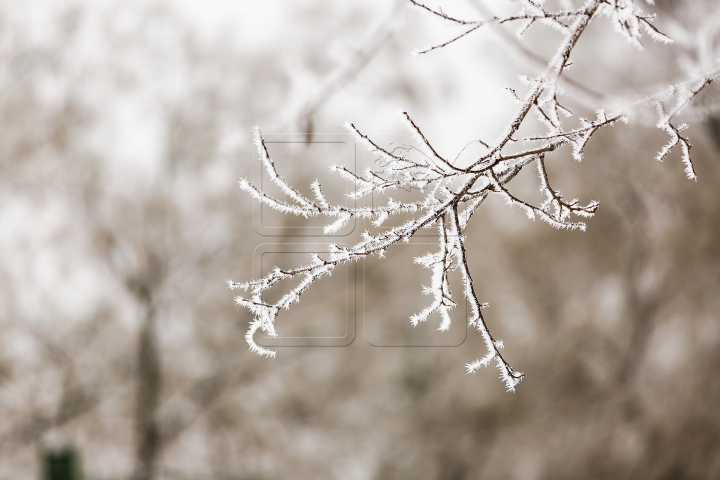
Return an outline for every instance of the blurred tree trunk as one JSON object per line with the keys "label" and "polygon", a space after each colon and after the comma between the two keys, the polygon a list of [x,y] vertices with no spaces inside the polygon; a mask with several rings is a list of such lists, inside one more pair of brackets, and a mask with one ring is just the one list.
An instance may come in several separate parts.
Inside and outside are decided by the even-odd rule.
{"label": "blurred tree trunk", "polygon": [[160,357],[156,326],[156,315],[157,311],[153,298],[153,291],[160,282],[160,265],[156,256],[150,255],[148,268],[144,275],[137,281],[129,280],[129,286],[140,300],[145,308],[145,314],[139,335],[138,343],[136,408],[135,421],[136,450],[135,455],[135,470],[132,476],[133,480],[153,480],[155,473],[155,462],[161,448],[157,418],[157,412],[159,404],[162,381]]}
{"label": "blurred tree trunk", "polygon": [[159,402],[159,397],[161,386],[161,380],[160,358],[156,332],[155,317],[155,308],[150,304],[148,308],[139,338],[138,353],[138,376],[136,414],[136,469],[133,475],[133,480],[150,480],[154,478],[154,462],[160,447],[158,430],[155,418]]}

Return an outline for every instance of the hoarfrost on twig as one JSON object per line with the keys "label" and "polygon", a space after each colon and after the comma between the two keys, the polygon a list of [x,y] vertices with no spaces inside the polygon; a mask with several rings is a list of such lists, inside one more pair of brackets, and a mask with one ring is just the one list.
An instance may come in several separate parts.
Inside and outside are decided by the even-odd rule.
{"label": "hoarfrost on twig", "polygon": [[[411,213],[412,219],[379,232],[364,231],[361,241],[349,247],[329,245],[327,261],[313,253],[309,263],[289,270],[275,268],[263,277],[243,283],[228,281],[230,288],[249,291],[249,299],[238,295],[236,302],[250,310],[254,317],[245,336],[251,350],[261,355],[274,356],[274,352],[257,344],[253,336],[259,330],[275,336],[275,322],[280,311],[299,301],[303,293],[322,276],[331,274],[336,265],[360,260],[374,254],[382,258],[393,245],[407,241],[421,229],[435,227],[438,233],[438,250],[415,259],[416,263],[430,270],[430,286],[422,286],[422,292],[432,297],[431,303],[409,318],[413,326],[426,321],[435,313],[440,317],[439,331],[450,329],[450,311],[456,304],[448,279],[449,272],[459,270],[463,281],[463,294],[470,307],[468,325],[478,329],[488,353],[466,365],[469,374],[495,361],[507,390],[513,391],[524,375],[514,370],[501,353],[505,343],[493,337],[481,311],[487,304],[479,302],[468,265],[465,231],[472,216],[488,196],[498,195],[510,205],[520,208],[532,219],[537,217],[556,228],[585,230],[586,225],[572,217],[592,218],[599,206],[595,200],[583,205],[576,199],[567,200],[551,186],[546,164],[549,155],[564,146],[569,146],[573,157],[580,162],[589,139],[600,129],[626,119],[622,112],[608,113],[599,109],[594,120],[578,118],[578,127],[567,129],[561,120],[575,115],[560,103],[561,90],[558,85],[576,44],[591,20],[600,14],[608,16],[616,29],[638,47],[644,31],[653,40],[668,43],[672,40],[653,25],[654,16],[646,14],[631,0],[587,0],[581,8],[550,11],[536,0],[521,0],[519,12],[505,17],[494,17],[485,21],[460,19],[412,0],[411,6],[466,28],[463,33],[443,43],[418,52],[427,53],[447,46],[488,24],[517,24],[521,33],[534,24],[540,23],[562,32],[562,41],[541,75],[523,80],[529,90],[522,96],[508,89],[518,106],[499,138],[492,144],[474,140],[485,147],[484,153],[463,168],[441,155],[407,111],[400,112],[402,121],[432,162],[414,160],[399,150],[388,151],[364,134],[352,122],[344,125],[358,143],[376,155],[383,171],[367,170],[359,175],[342,166],[333,165],[330,170],[355,187],[350,198],[360,199],[372,194],[401,189],[421,191],[424,196],[413,202],[400,202],[388,197],[383,205],[349,207],[330,204],[317,180],[311,184],[314,199],[307,198],[285,180],[277,171],[260,132],[257,128],[254,137],[259,159],[270,178],[286,198],[275,198],[264,193],[245,180],[240,179],[240,187],[257,200],[278,211],[306,218],[320,216],[328,218],[325,234],[336,232],[353,218],[369,219],[373,227],[380,227],[390,217]],[[669,91],[645,100],[657,107],[660,115],[658,126],[670,134],[670,141],[657,156],[661,161],[675,145],[680,145],[688,177],[696,178],[690,157],[690,141],[682,135],[685,125],[674,126],[673,119],[704,88],[720,76],[720,69],[672,87]],[[545,199],[538,205],[509,193],[507,186],[525,166],[535,163],[541,192]],[[547,132],[517,140],[516,135],[532,111]],[[299,278],[300,282],[272,304],[263,295],[283,279]],[[520,141],[526,146],[524,150],[509,152],[508,147]],[[674,107],[667,109],[666,103],[674,99]]]}

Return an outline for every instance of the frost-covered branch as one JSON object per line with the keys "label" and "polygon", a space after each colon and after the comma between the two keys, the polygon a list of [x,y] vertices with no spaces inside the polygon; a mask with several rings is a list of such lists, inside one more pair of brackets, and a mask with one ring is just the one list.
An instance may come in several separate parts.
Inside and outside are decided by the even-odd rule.
{"label": "frost-covered branch", "polygon": [[[521,37],[513,34],[502,28],[497,24],[491,22],[487,25],[499,38],[504,46],[510,47],[510,49],[536,68],[544,69],[548,63],[546,59],[531,51],[522,41]],[[560,79],[560,85],[572,98],[595,110],[604,96],[604,95],[594,90],[587,85],[574,79],[567,75],[563,75]],[[496,17],[492,13],[484,4],[482,0],[471,0],[471,6],[475,9],[485,18],[492,18]]]}
{"label": "frost-covered branch", "polygon": [[[336,232],[354,218],[369,219],[372,226],[379,229],[390,216],[409,215],[400,225],[377,231],[364,231],[361,240],[351,246],[329,245],[327,255],[312,254],[308,264],[285,270],[276,267],[263,277],[242,283],[228,281],[230,288],[249,291],[249,297],[237,296],[236,301],[254,314],[245,338],[252,352],[273,357],[276,353],[257,344],[253,337],[259,329],[275,337],[275,322],[281,311],[291,307],[313,283],[325,275],[331,275],[336,266],[375,255],[382,257],[395,244],[409,241],[420,229],[435,228],[438,233],[438,251],[414,259],[430,271],[430,285],[421,287],[432,299],[428,305],[409,318],[413,327],[435,315],[439,316],[439,330],[447,331],[451,325],[450,310],[457,306],[448,280],[450,272],[460,270],[463,282],[463,294],[472,308],[467,323],[479,330],[487,349],[487,354],[466,365],[469,374],[495,361],[507,389],[513,391],[523,377],[523,373],[514,370],[501,354],[504,342],[494,338],[481,312],[483,305],[478,299],[469,267],[465,231],[473,215],[488,196],[497,194],[509,204],[522,208],[531,219],[537,217],[558,229],[586,229],[575,217],[592,218],[598,207],[596,200],[582,205],[578,199],[567,200],[551,185],[546,163],[553,153],[566,145],[579,162],[588,142],[598,130],[626,119],[621,113],[609,114],[599,109],[594,120],[578,118],[560,103],[561,90],[558,86],[575,46],[591,20],[600,14],[609,16],[619,32],[638,45],[642,30],[655,40],[667,42],[668,38],[652,25],[653,16],[645,14],[631,0],[587,0],[581,8],[550,11],[534,0],[523,0],[519,11],[511,16],[488,20],[496,24],[519,23],[523,30],[537,22],[560,31],[562,36],[558,49],[539,76],[523,79],[527,90],[522,96],[509,89],[518,106],[499,138],[492,145],[477,140],[486,150],[466,167],[455,166],[455,160],[442,155],[407,112],[400,113],[403,122],[427,156],[424,160],[411,159],[403,149],[385,150],[351,123],[344,125],[357,142],[376,156],[376,168],[370,167],[360,174],[334,164],[330,170],[355,187],[348,197],[357,200],[380,192],[388,197],[383,205],[351,206],[331,204],[318,181],[312,183],[313,200],[304,196],[278,173],[259,130],[254,131],[259,160],[273,183],[280,188],[284,198],[269,196],[242,178],[239,186],[257,200],[280,212],[305,217],[327,216],[326,234]],[[689,143],[670,121],[699,91],[716,78],[715,74],[699,82],[690,82],[682,89],[686,93],[650,100],[662,106],[662,124],[678,137],[673,145],[679,143],[689,151]],[[542,200],[537,203],[512,194],[507,185],[530,163],[536,166]],[[461,36],[431,49],[438,49],[468,34],[488,22],[463,20],[410,0],[414,6],[446,21],[471,28]],[[286,279],[298,279],[299,283],[273,303],[266,300],[265,294]],[[537,118],[546,132],[517,139],[517,134],[530,118]],[[413,190],[419,198],[411,202],[398,202],[386,195],[396,189]],[[667,111],[664,105],[671,96],[678,99],[674,107]],[[519,142],[523,142],[523,149],[516,149]],[[565,126],[571,120],[574,127]]]}
{"label": "frost-covered branch", "polygon": [[[676,125],[671,121],[685,109],[696,95],[720,76],[720,69],[715,67],[705,75],[695,75],[635,104],[652,104],[657,109],[659,116],[656,126],[669,134],[670,140],[659,152],[656,158],[661,162],[675,146],[680,145],[686,173],[689,179],[697,179],[690,155],[691,143],[681,132],[688,128],[687,124]],[[592,3],[587,1],[583,8],[561,10],[557,12],[548,12],[542,9],[542,3],[534,0],[523,0],[523,8],[519,14],[502,17],[493,16],[488,20],[459,20],[440,11],[434,10],[414,0],[410,0],[413,5],[449,22],[464,25],[473,25],[471,29],[443,44],[418,52],[425,53],[445,46],[463,37],[482,25],[498,25],[520,21],[522,26],[517,33],[519,37],[537,20],[543,20],[547,24],[567,33],[568,27],[558,19],[566,20],[579,16],[586,18]],[[645,13],[631,0],[602,0],[596,8],[597,13],[609,17],[613,26],[635,46],[642,48],[641,38],[643,32],[656,41],[666,44],[674,43],[674,39],[660,31],[653,23],[656,17]],[[693,35],[676,25],[675,30],[681,30],[684,48],[698,50],[697,56],[702,57],[703,64],[718,61],[708,51],[713,49],[715,35],[720,28],[716,18],[712,18],[699,29],[699,39],[691,39]],[[553,100],[548,109],[537,108],[538,119],[545,124],[558,125],[557,112],[570,113],[559,104],[553,91]],[[602,95],[572,81],[570,87],[585,104],[594,103],[603,99]],[[538,63],[541,59],[524,48],[514,38],[509,42],[533,63]],[[557,56],[547,64],[548,71],[555,66],[559,79],[563,69],[572,62],[557,65]],[[520,101],[513,89],[509,89],[522,105],[528,106],[529,96]],[[487,10],[476,0],[473,4],[487,17]],[[665,103],[674,100],[675,104],[669,112]],[[501,31],[507,41],[508,35]],[[652,5],[652,0],[646,2]],[[512,141],[511,137],[504,139]]]}
{"label": "frost-covered branch", "polygon": [[466,31],[443,43],[414,52],[419,55],[443,48],[463,38],[487,24],[495,24],[499,25],[511,23],[516,23],[520,25],[518,33],[521,34],[537,21],[544,23],[563,32],[567,32],[570,28],[565,22],[575,18],[592,16],[595,9],[586,8],[573,10],[562,10],[555,12],[548,12],[531,0],[524,0],[524,8],[515,14],[503,17],[493,17],[487,21],[477,20],[463,20],[452,17],[441,11],[434,10],[415,0],[410,0],[411,4],[417,8],[427,11],[443,19],[456,24],[470,27]]}
{"label": "frost-covered branch", "polygon": [[[685,123],[676,125],[672,122],[678,114],[689,105],[692,100],[704,89],[720,77],[720,67],[705,75],[696,77],[672,86],[660,93],[648,98],[646,101],[657,108],[659,119],[656,126],[669,134],[670,140],[656,155],[657,161],[662,161],[676,145],[680,145],[682,153],[682,159],[687,177],[692,180],[697,179],[690,155],[691,144],[688,138],[681,133],[689,126]],[[668,110],[666,103],[674,103]]]}

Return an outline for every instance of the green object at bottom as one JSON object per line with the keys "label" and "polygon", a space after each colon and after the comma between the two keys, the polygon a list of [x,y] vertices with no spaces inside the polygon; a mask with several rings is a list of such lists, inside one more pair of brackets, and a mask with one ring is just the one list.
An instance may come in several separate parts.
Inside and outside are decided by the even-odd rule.
{"label": "green object at bottom", "polygon": [[73,448],[62,448],[64,449],[50,451],[44,454],[44,480],[80,480],[80,462],[78,453]]}

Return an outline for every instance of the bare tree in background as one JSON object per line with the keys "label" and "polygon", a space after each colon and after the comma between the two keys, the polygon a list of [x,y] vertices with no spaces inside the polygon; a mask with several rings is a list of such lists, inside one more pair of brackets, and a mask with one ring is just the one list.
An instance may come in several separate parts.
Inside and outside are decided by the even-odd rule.
{"label": "bare tree in background", "polygon": [[[462,170],[485,153],[477,140],[453,162],[454,153],[490,123],[474,121],[482,111],[500,120],[519,107],[513,94],[496,101],[487,81],[519,70],[530,78],[540,77],[563,34],[534,25],[519,39],[514,22],[492,23],[493,17],[505,18],[519,3],[472,0],[442,6],[449,17],[487,23],[439,51],[413,59],[408,52],[429,37],[451,39],[476,25],[456,23],[418,7],[414,13],[389,2],[266,1],[221,16],[234,36],[207,26],[205,15],[186,16],[182,2],[32,2],[0,4],[0,122],[0,478],[37,478],[43,453],[73,451],[81,456],[85,480],[299,478],[466,480],[479,478],[556,479],[597,478],[714,478],[720,476],[720,354],[717,292],[720,287],[720,168],[710,132],[698,127],[704,118],[716,115],[718,81],[704,88],[670,123],[689,123],[698,182],[684,180],[680,144],[660,166],[651,157],[668,141],[652,102],[671,93],[666,88],[711,71],[717,58],[716,1],[657,2],[655,26],[676,40],[669,46],[647,42],[642,52],[608,31],[608,17],[591,21],[572,53],[573,66],[559,77],[560,103],[577,114],[563,122],[566,134],[601,108],[626,114],[630,125],[598,129],[583,151],[587,161],[577,167],[570,143],[548,154],[545,165],[552,186],[567,196],[602,202],[585,234],[565,232],[525,220],[524,210],[506,208],[502,195],[490,192],[465,229],[468,265],[476,292],[493,303],[484,313],[494,334],[513,348],[506,360],[525,371],[524,386],[508,397],[501,382],[468,382],[461,366],[483,349],[482,336],[470,334],[460,347],[378,348],[358,339],[346,348],[283,348],[272,363],[248,351],[243,335],[253,314],[234,306],[223,279],[250,275],[252,250],[265,240],[252,231],[250,198],[234,182],[258,165],[248,133],[254,123],[276,131],[298,130],[308,105],[314,131],[334,131],[348,115],[364,133],[402,105],[441,157]],[[393,246],[365,277],[366,299],[392,288],[395,302],[378,317],[408,330],[407,316],[426,307],[408,295],[423,280],[403,264],[401,246]],[[504,185],[516,199],[538,198],[536,163]],[[266,143],[288,185],[310,185],[313,162],[290,174],[268,135]],[[453,273],[453,330],[464,326],[458,269]],[[546,135],[534,106],[515,138]],[[418,189],[385,191],[399,203],[424,200]],[[380,229],[424,214],[423,209],[387,217]],[[425,169],[447,169],[421,142]],[[411,240],[411,247],[440,236],[437,224]],[[319,312],[327,317],[345,300],[332,294]],[[544,10],[576,9],[580,2],[547,2]],[[408,150],[388,148],[381,135],[368,137],[399,158]],[[198,7],[211,16],[219,6],[245,2],[211,2]],[[504,156],[540,146],[508,143]],[[386,160],[378,159],[371,172],[387,178]],[[505,77],[521,98],[532,88]],[[418,329],[434,335],[435,312]],[[316,306],[306,294],[295,313]],[[329,205],[337,202],[332,188],[321,189]],[[281,225],[297,225],[295,215],[280,216]],[[391,115],[385,131],[401,134]],[[296,189],[316,203],[312,189]],[[313,148],[290,150],[303,156]],[[443,185],[457,192],[458,182]]]}
{"label": "bare tree in background", "polygon": [[[188,79],[193,101],[170,106],[164,114],[169,127],[167,159],[161,159],[161,172],[151,192],[138,193],[131,199],[104,190],[102,175],[109,172],[72,139],[88,125],[91,114],[69,92],[64,109],[48,118],[32,116],[47,113],[35,105],[36,91],[21,83],[19,89],[12,82],[21,82],[27,73],[28,52],[17,51],[20,60],[11,62],[9,92],[4,99],[6,112],[21,108],[25,115],[14,120],[19,139],[11,129],[4,138],[11,149],[33,148],[23,154],[33,157],[34,140],[42,144],[46,133],[59,155],[76,162],[53,180],[71,193],[70,201],[76,210],[74,226],[90,239],[86,252],[91,263],[107,270],[121,297],[125,295],[137,309],[138,330],[129,334],[123,328],[116,311],[101,308],[88,323],[79,325],[59,338],[51,328],[33,326],[22,317],[12,322],[27,331],[49,359],[39,371],[24,375],[28,382],[36,382],[42,373],[60,371],[64,382],[57,405],[26,406],[22,415],[5,417],[7,424],[0,435],[0,454],[6,455],[39,442],[86,414],[96,412],[97,406],[115,401],[119,390],[131,387],[132,433],[131,478],[148,480],[158,477],[158,463],[164,452],[226,392],[249,378],[246,368],[226,350],[208,346],[216,341],[209,332],[194,342],[196,347],[213,350],[217,365],[201,377],[185,377],[161,345],[163,319],[168,315],[167,290],[187,288],[180,272],[194,271],[190,285],[194,285],[197,268],[211,270],[217,268],[216,251],[223,251],[236,235],[209,238],[208,250],[198,248],[206,231],[191,233],[188,225],[203,225],[180,208],[171,192],[181,180],[210,165],[217,146],[217,125],[232,120],[246,110],[247,99],[234,97],[224,109],[216,109],[212,97],[222,90],[216,85],[209,87],[195,79]],[[380,24],[381,39],[370,34],[371,44],[361,49],[354,60],[338,69],[340,78],[319,89],[314,103],[326,101],[361,70],[388,38],[396,19],[392,16]],[[46,178],[31,173],[33,167],[41,170],[49,162],[42,156],[24,164],[5,163],[6,178],[15,183],[26,174],[39,186]],[[67,30],[58,45],[58,51],[40,53],[52,60],[58,69],[68,68],[60,54],[73,42],[78,21],[70,11]],[[202,221],[227,214],[226,202],[211,202],[203,211]],[[150,29],[169,25],[178,28],[176,17],[149,14]],[[91,356],[98,347],[105,352],[90,370],[79,365],[79,358]],[[245,74],[245,59],[237,59],[232,75]],[[200,59],[218,69],[220,54]],[[223,330],[234,328],[221,309],[211,314],[223,316]],[[116,434],[118,447],[129,438]],[[192,248],[183,235],[195,236]],[[207,328],[207,318],[196,316]],[[214,80],[222,82],[224,77],[218,73]],[[136,74],[122,70],[119,76]],[[191,286],[194,294],[204,290]],[[191,42],[185,48],[199,48]],[[319,104],[307,116],[315,115]],[[152,57],[156,52],[143,50]]]}

